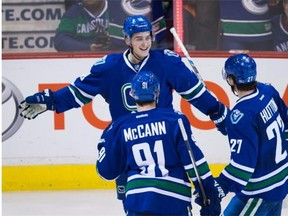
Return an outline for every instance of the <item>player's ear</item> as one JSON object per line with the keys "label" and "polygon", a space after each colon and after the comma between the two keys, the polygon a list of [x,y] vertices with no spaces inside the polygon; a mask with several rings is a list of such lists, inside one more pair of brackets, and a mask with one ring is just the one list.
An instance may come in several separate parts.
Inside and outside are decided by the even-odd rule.
{"label": "player's ear", "polygon": [[129,37],[125,36],[124,40],[125,40],[126,45],[130,47],[131,41]]}
{"label": "player's ear", "polygon": [[130,90],[129,94],[134,100],[134,96],[135,96],[133,92],[131,91]]}
{"label": "player's ear", "polygon": [[230,86],[234,86],[235,84],[232,76],[228,76],[227,81]]}

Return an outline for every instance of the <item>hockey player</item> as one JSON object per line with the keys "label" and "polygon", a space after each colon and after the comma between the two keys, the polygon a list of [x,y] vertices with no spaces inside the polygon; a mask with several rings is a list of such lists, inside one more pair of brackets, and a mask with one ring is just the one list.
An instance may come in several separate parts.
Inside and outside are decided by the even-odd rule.
{"label": "hockey player", "polygon": [[238,54],[228,58],[223,69],[223,77],[231,87],[234,94],[239,98],[229,117],[226,122],[229,141],[231,152],[231,158],[230,162],[225,168],[217,179],[219,185],[225,194],[232,192],[236,194],[232,199],[224,211],[224,215],[267,215],[280,216],[281,212],[282,202],[288,191],[288,159],[287,155],[288,147],[288,126],[287,107],[277,91],[273,86],[261,83],[256,81],[256,64],[252,57],[245,54]]}
{"label": "hockey player", "polygon": [[184,114],[175,111],[171,108],[156,108],[157,103],[160,91],[160,85],[156,76],[151,72],[141,71],[133,79],[131,85],[131,95],[137,103],[137,111],[119,118],[114,122],[103,132],[98,147],[99,154],[96,167],[98,174],[107,180],[111,180],[115,179],[123,173],[127,173],[128,178],[126,196],[124,203],[126,211],[126,215],[130,216],[145,215],[169,215],[186,216],[191,215],[191,185],[189,177],[194,184],[196,188],[199,188],[195,172],[181,133],[178,123],[179,118],[183,121],[189,138],[189,142],[192,149],[201,178],[210,203],[207,207],[202,204],[201,215],[219,215],[221,211],[220,199],[217,190],[214,186],[214,181],[206,161],[201,151],[192,139],[192,134],[188,120]]}
{"label": "hockey player", "polygon": [[[208,91],[194,73],[193,74],[183,62],[180,56],[169,50],[151,50],[153,38],[151,23],[143,16],[131,16],[126,19],[123,28],[126,43],[128,48],[124,53],[110,54],[97,61],[92,67],[90,71],[87,75],[78,77],[75,82],[66,87],[54,92],[48,89],[28,97],[20,104],[21,112],[21,116],[31,120],[47,110],[55,111],[61,113],[71,109],[81,107],[90,102],[96,95],[100,94],[109,105],[109,110],[113,121],[119,117],[129,113],[136,108],[135,101],[129,96],[131,79],[140,71],[153,71],[160,81],[161,85],[161,92],[159,96],[158,108],[172,108],[173,89],[177,92],[185,99],[203,113],[210,116],[221,133],[226,134],[225,119],[228,111],[226,107],[220,102]],[[123,184],[118,183],[122,178],[117,178],[118,199],[124,198],[125,190],[125,180]]]}
{"label": "hockey player", "polygon": [[[153,45],[156,47],[163,47],[168,41],[167,34],[166,21],[164,17],[164,11],[163,4],[164,4],[162,0],[144,1],[123,1],[107,0],[109,5],[108,9],[109,15],[109,35],[112,45],[111,50],[125,50],[126,46],[123,40],[122,25],[128,16],[140,15],[144,15],[151,23],[153,27],[153,32],[155,39]],[[173,45],[173,40],[169,43]]]}

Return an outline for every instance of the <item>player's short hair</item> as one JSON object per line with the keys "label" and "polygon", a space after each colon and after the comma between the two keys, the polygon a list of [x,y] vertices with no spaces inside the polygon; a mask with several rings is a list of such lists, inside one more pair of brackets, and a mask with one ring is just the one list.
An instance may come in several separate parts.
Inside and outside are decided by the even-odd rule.
{"label": "player's short hair", "polygon": [[148,71],[139,71],[132,80],[131,84],[131,88],[130,95],[134,98],[136,102],[150,102],[157,101],[158,98],[160,93],[160,83],[158,79],[152,72]]}

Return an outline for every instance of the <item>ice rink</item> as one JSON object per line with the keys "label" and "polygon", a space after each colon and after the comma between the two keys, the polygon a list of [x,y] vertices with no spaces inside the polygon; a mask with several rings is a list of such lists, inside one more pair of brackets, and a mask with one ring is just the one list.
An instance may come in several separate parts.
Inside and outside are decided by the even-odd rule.
{"label": "ice rink", "polygon": [[[67,215],[88,216],[118,216],[125,215],[122,206],[121,202],[116,199],[115,190],[79,190],[77,191],[53,191],[17,192],[6,192],[2,193],[2,216],[40,216],[44,215],[63,216]],[[287,196],[283,206],[282,215],[284,216],[288,216]],[[195,216],[199,215],[199,207],[194,203],[193,210],[193,215]],[[224,208],[230,199],[231,195],[229,195],[222,200],[222,207]]]}

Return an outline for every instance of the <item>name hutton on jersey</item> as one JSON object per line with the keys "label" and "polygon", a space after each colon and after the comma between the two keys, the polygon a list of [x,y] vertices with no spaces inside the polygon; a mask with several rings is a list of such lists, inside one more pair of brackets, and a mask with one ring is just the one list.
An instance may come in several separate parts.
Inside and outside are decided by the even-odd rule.
{"label": "name hutton on jersey", "polygon": [[260,115],[264,123],[265,123],[270,119],[272,118],[273,114],[277,112],[278,110],[278,108],[274,100],[275,99],[271,99],[267,106],[260,112]]}

